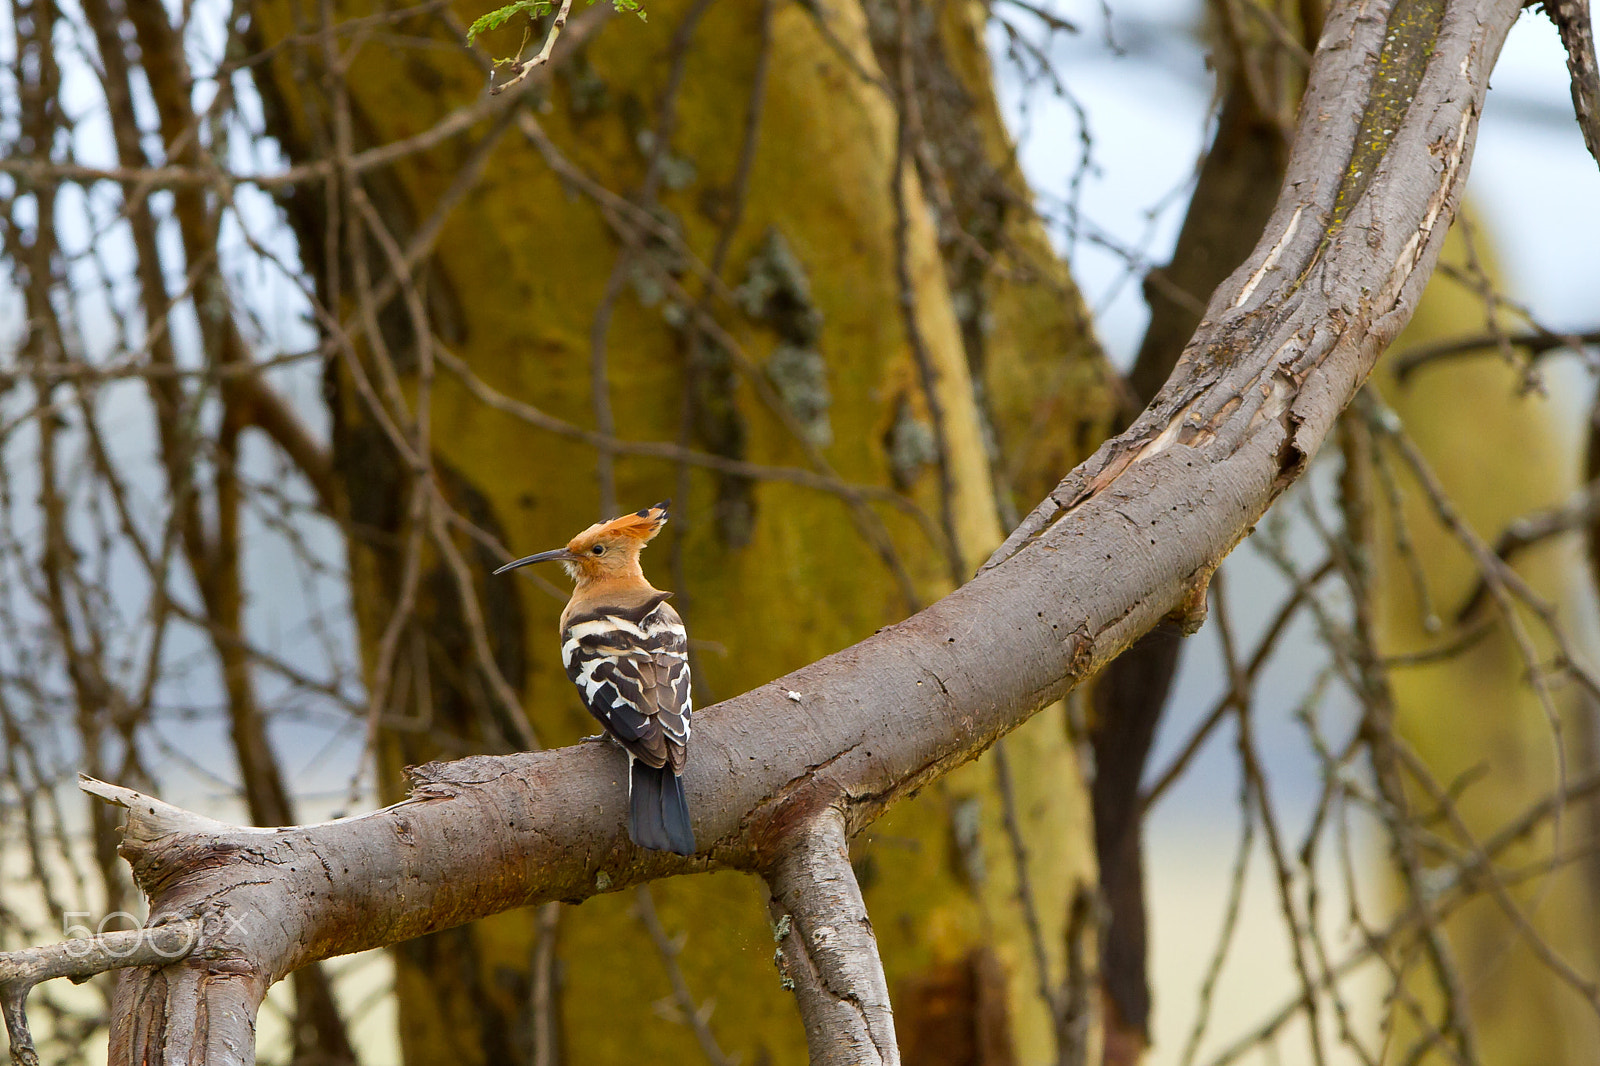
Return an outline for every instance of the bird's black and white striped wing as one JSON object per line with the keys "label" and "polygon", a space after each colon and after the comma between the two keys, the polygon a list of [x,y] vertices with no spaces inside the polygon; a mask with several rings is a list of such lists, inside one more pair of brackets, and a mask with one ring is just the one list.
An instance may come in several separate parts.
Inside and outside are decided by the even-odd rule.
{"label": "bird's black and white striped wing", "polygon": [[679,614],[661,598],[634,609],[599,609],[571,619],[562,633],[562,661],[591,714],[636,757],[652,767],[669,766],[675,773],[683,768],[689,735],[692,703],[686,634]]}

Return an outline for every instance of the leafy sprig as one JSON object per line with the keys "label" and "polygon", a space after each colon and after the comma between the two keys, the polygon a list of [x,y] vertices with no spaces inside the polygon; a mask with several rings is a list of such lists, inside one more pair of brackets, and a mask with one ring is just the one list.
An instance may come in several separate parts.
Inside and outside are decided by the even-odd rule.
{"label": "leafy sprig", "polygon": [[466,35],[467,43],[472,44],[478,35],[498,28],[503,25],[518,13],[527,12],[531,20],[547,13],[552,7],[550,0],[514,0],[514,2],[481,15],[469,27]]}
{"label": "leafy sprig", "polygon": [[[512,2],[481,15],[469,27],[467,33],[467,44],[472,44],[477,36],[501,27],[519,13],[526,13],[531,21],[546,14],[553,8],[552,0],[514,0]],[[612,0],[614,10],[619,14],[634,13],[643,21],[646,17],[646,13],[640,0]]]}

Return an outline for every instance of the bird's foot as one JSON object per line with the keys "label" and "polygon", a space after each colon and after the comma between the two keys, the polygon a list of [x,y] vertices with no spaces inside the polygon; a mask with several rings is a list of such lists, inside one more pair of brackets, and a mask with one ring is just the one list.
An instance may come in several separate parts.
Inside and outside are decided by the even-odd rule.
{"label": "bird's foot", "polygon": [[581,738],[580,743],[593,743],[610,741],[614,739],[608,734],[604,732],[587,736]]}

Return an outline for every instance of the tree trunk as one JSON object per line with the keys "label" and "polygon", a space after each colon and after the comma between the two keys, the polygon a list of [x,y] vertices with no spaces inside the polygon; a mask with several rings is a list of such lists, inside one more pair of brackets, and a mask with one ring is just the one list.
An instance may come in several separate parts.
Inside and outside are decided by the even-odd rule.
{"label": "tree trunk", "polygon": [[[1407,491],[1401,514],[1409,552],[1397,548],[1395,512],[1388,507],[1376,568],[1380,646],[1385,655],[1404,656],[1449,644],[1486,625],[1490,631],[1453,657],[1392,670],[1396,730],[1429,770],[1435,784],[1427,787],[1408,773],[1408,794],[1418,810],[1454,810],[1436,823],[1443,838],[1467,851],[1484,846],[1512,817],[1559,788],[1573,788],[1594,774],[1593,719],[1581,687],[1555,684],[1547,707],[1529,682],[1534,670],[1560,660],[1560,651],[1525,611],[1521,612],[1538,668],[1529,664],[1491,595],[1482,592],[1479,565],[1445,522],[1403,454],[1385,445],[1391,476]],[[1600,1032],[1592,990],[1576,988],[1557,968],[1563,964],[1586,976],[1600,969],[1600,929],[1595,921],[1596,881],[1588,853],[1595,833],[1592,803],[1575,801],[1555,826],[1547,826],[1498,858],[1499,873],[1565,856],[1553,876],[1497,893],[1490,890],[1443,923],[1456,973],[1454,989],[1423,965],[1408,982],[1408,991],[1426,1005],[1445,1005],[1453,991],[1469,1015],[1480,1062],[1535,1064],[1592,1063]],[[1583,482],[1580,457],[1551,400],[1526,390],[1528,368],[1489,352],[1467,355],[1412,372],[1399,381],[1389,372],[1376,380],[1438,484],[1483,542],[1491,545],[1518,519],[1565,503]],[[1487,314],[1475,283],[1491,281],[1492,265],[1481,237],[1473,248],[1457,227],[1441,260],[1454,276],[1437,275],[1412,324],[1395,346],[1400,357],[1420,339],[1448,337]],[[1576,632],[1590,607],[1592,592],[1572,578],[1582,572],[1581,545],[1572,537],[1549,539],[1512,558],[1517,570]],[[1424,1038],[1408,1015],[1399,1011],[1398,1051]],[[1562,962],[1554,967],[1523,931],[1538,932]],[[1553,391],[1560,370],[1545,368]],[[1515,453],[1497,442],[1517,440]]]}
{"label": "tree trunk", "polygon": [[[419,263],[413,307],[399,297],[365,316],[362,295],[389,272],[381,237],[350,238],[348,196],[335,212],[310,188],[292,206],[323,299],[364,336],[332,373],[336,451],[353,534],[351,564],[368,677],[383,697],[384,798],[399,798],[401,764],[528,743],[501,693],[510,689],[540,745],[565,745],[594,730],[562,672],[554,635],[562,598],[549,582],[486,578],[504,556],[556,546],[593,520],[672,495],[674,521],[644,563],[689,623],[698,703],[737,694],[891,624],[968,576],[1001,539],[1001,508],[1031,502],[1099,436],[1113,397],[1081,304],[1032,215],[997,115],[976,6],[862,7],[652,2],[648,22],[616,17],[578,49],[556,49],[556,76],[449,142],[359,175],[359,186],[402,250],[449,212]],[[403,1048],[410,1062],[621,1061],[642,1046],[664,1060],[804,1061],[805,1038],[773,970],[759,881],[731,872],[649,888],[660,924],[682,952],[653,945],[634,895],[608,895],[540,918],[525,910],[402,945],[396,952]],[[1082,775],[1059,707],[1007,740],[1008,776],[991,759],[956,772],[855,840],[852,856],[885,958],[907,1062],[1053,1059],[1063,1014],[1070,902],[1093,878]],[[344,46],[349,73],[335,85],[306,8],[273,1],[255,6],[260,44],[289,43],[262,72],[276,132],[297,163],[412,136],[480,98],[487,70],[446,21],[422,14],[392,24],[390,37]],[[353,375],[363,366],[381,395],[385,361],[398,371],[384,410],[438,476],[445,504],[492,539],[452,531],[470,579],[429,538],[407,467]],[[489,390],[600,435],[544,430],[485,400]],[[669,442],[702,458],[629,452],[639,441]],[[488,36],[493,55],[510,53],[521,30]],[[438,349],[417,343],[424,318]]]}

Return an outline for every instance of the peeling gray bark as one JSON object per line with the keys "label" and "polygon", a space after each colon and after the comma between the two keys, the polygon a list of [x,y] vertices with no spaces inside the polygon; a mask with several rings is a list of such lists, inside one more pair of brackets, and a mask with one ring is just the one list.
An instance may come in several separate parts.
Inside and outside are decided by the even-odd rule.
{"label": "peeling gray bark", "polygon": [[900,1062],[886,980],[875,937],[850,861],[844,816],[831,806],[791,832],[765,876],[770,890],[769,909],[777,945],[777,960],[785,985],[794,991],[806,1033],[811,1063],[815,1066],[897,1066]]}
{"label": "peeling gray bark", "polygon": [[971,582],[908,621],[701,714],[686,782],[703,854],[690,859],[636,850],[626,840],[623,754],[600,744],[420,767],[410,800],[369,815],[313,826],[251,831],[209,822],[125,790],[94,788],[130,809],[124,850],[160,921],[211,913],[227,919],[201,952],[169,967],[123,970],[113,1017],[112,1063],[250,1063],[256,1010],[270,983],[314,960],[396,942],[515,907],[588,896],[675,874],[717,868],[773,870],[789,853],[795,833],[838,811],[846,834],[857,832],[899,798],[966,762],[1100,668],[1163,618],[1199,602],[1208,575],[1306,465],[1415,305],[1457,206],[1489,71],[1520,5],[1512,0],[1371,0],[1335,6],[1318,49],[1283,190],[1257,250],[1219,290],[1172,377],[1136,424],[1071,473]]}
{"label": "peeling gray bark", "polygon": [[1600,163],[1600,66],[1597,62],[1591,15],[1588,0],[1546,0],[1545,11],[1556,25],[1566,52],[1575,115],[1590,155]]}

